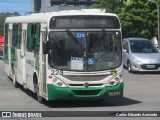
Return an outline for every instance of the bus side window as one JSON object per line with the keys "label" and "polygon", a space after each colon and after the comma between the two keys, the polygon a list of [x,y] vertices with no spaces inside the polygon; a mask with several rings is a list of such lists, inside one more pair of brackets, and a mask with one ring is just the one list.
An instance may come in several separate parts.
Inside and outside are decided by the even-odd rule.
{"label": "bus side window", "polygon": [[35,24],[36,31],[35,32],[35,49],[34,47],[35,53],[38,53],[39,51],[40,37],[40,27],[41,29],[40,24]]}
{"label": "bus side window", "polygon": [[17,45],[18,39],[17,41],[18,28],[18,24],[13,24],[12,39],[12,45],[15,46]]}
{"label": "bus side window", "polygon": [[35,25],[33,24],[28,24],[27,31],[27,50],[29,51],[33,51],[34,47],[35,35]]}
{"label": "bus side window", "polygon": [[21,44],[21,40],[22,34],[21,36],[22,32],[21,24],[13,24],[13,28],[12,39],[12,45],[19,49],[20,49]]}
{"label": "bus side window", "polygon": [[5,43],[7,46],[8,42],[8,31],[9,25],[7,24],[5,24],[5,37],[4,35],[5,39]]}
{"label": "bus side window", "polygon": [[17,48],[21,48],[21,44],[22,36],[22,24],[18,24],[18,31],[17,38],[18,42],[17,43]]}

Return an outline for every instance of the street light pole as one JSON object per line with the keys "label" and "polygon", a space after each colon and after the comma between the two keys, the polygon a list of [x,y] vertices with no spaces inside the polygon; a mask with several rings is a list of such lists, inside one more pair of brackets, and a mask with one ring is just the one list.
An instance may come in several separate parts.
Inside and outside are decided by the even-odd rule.
{"label": "street light pole", "polygon": [[157,27],[158,33],[158,42],[160,38],[159,35],[159,31],[160,33],[159,28],[159,7],[158,3],[153,0],[149,0],[149,1],[154,2],[157,6],[157,11],[158,23],[158,29]]}

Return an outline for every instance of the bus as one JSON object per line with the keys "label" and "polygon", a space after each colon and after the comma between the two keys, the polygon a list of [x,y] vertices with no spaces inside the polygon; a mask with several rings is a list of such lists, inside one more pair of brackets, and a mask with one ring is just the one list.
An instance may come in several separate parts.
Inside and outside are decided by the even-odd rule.
{"label": "bus", "polygon": [[4,38],[5,36],[4,49],[4,61],[6,74],[13,80],[13,85],[16,87],[20,85],[29,90],[33,91],[37,97],[38,102],[58,100],[102,100],[112,98],[123,98],[123,80],[122,43],[122,36],[120,22],[118,17],[116,14],[83,10],[71,11],[64,11],[45,13],[37,13],[24,16],[6,17],[5,23]]}

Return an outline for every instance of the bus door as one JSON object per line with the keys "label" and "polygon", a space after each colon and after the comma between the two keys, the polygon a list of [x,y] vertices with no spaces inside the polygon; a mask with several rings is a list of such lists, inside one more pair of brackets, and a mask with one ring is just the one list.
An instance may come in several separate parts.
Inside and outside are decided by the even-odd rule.
{"label": "bus door", "polygon": [[11,62],[11,53],[12,39],[12,24],[9,24],[8,38],[8,50],[7,48],[8,52],[8,61],[9,67],[8,68],[9,74],[7,74],[11,77],[12,77],[12,73]]}
{"label": "bus door", "polygon": [[34,90],[33,81],[33,75],[35,72],[38,78],[39,78],[40,69],[39,66],[40,68],[39,53],[40,37],[40,23],[29,23],[27,26],[27,39],[25,43],[26,43],[26,64],[25,68],[26,72],[25,73],[26,81],[25,81],[27,85],[28,88],[32,90]]}
{"label": "bus door", "polygon": [[46,56],[47,55],[43,54],[43,46],[42,46],[44,42],[47,42],[47,32],[46,28],[47,30],[47,25],[45,24],[41,24],[41,29],[42,27],[41,31],[42,29],[41,33],[41,37],[42,39],[41,44],[41,48],[42,52],[41,50],[42,55],[40,59],[41,63],[42,61],[41,68],[41,73],[40,71],[41,75],[40,77],[42,85],[41,86],[42,88],[41,89],[43,92],[42,91],[43,95],[46,95],[46,84],[47,86],[46,81]]}
{"label": "bus door", "polygon": [[22,36],[22,46],[21,51],[22,49],[21,54],[21,65],[22,75],[23,77],[22,76],[23,80],[23,85],[25,89],[26,87],[26,73],[25,75],[26,71],[26,48],[27,34],[27,24],[23,24],[22,29],[23,27]]}

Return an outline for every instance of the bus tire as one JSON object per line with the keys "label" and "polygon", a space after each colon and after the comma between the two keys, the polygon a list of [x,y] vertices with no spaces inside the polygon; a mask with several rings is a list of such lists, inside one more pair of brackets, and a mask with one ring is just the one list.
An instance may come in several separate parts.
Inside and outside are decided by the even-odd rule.
{"label": "bus tire", "polygon": [[37,101],[40,103],[44,103],[44,99],[43,98],[40,94],[39,87],[38,83],[37,86],[36,91],[37,97]]}
{"label": "bus tire", "polygon": [[17,88],[18,88],[19,85],[16,79],[16,74],[14,72],[13,77],[13,86]]}

